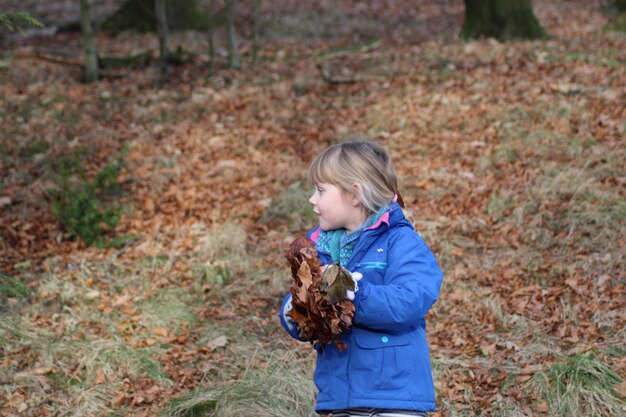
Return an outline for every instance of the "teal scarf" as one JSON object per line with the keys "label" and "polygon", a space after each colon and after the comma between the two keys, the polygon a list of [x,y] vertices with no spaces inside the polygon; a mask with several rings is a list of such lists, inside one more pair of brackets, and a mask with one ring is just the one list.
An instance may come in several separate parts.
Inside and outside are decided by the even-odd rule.
{"label": "teal scarf", "polygon": [[317,246],[318,251],[324,252],[330,254],[333,262],[344,266],[348,263],[358,239],[364,230],[376,224],[385,213],[389,211],[389,205],[385,205],[376,212],[370,215],[360,227],[351,232],[347,232],[345,228],[325,231],[321,230],[318,237]]}

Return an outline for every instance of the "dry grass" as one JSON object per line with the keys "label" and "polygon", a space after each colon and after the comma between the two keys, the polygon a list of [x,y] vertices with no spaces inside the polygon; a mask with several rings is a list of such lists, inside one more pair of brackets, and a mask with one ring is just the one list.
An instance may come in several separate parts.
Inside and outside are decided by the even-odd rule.
{"label": "dry grass", "polygon": [[[277,357],[271,356],[264,368],[249,367],[238,380],[198,390],[185,397],[176,400],[162,412],[162,417],[189,417],[194,416],[217,417],[245,417],[253,415],[263,417],[282,417],[286,416],[301,417],[310,417],[314,415],[313,408],[314,387],[312,382],[310,373],[303,372],[303,369],[310,369],[311,363],[308,358],[299,357],[292,352]],[[255,361],[253,356],[250,362]]]}
{"label": "dry grass", "polygon": [[[166,329],[171,336],[181,329],[197,336],[196,346],[208,346],[221,338],[226,342],[220,349],[222,360],[218,363],[207,362],[202,365],[204,376],[202,387],[167,407],[166,415],[202,415],[199,410],[211,409],[214,416],[237,416],[253,410],[255,415],[295,415],[308,416],[312,411],[313,388],[311,378],[303,369],[310,369],[311,359],[291,353],[289,357],[275,357],[273,352],[286,350],[278,338],[262,343],[258,335],[277,330],[269,330],[259,321],[259,334],[251,333],[242,326],[226,327],[209,322],[198,327],[198,311],[206,297],[215,300],[223,299],[226,307],[251,292],[264,293],[268,281],[275,292],[285,290],[285,271],[269,270],[256,279],[257,272],[247,269],[263,251],[252,255],[247,253],[247,237],[239,224],[233,223],[209,228],[197,223],[191,230],[197,244],[188,257],[152,256],[129,266],[120,262],[104,265],[83,263],[72,267],[71,273],[50,273],[43,277],[36,296],[48,300],[46,304],[34,306],[56,311],[60,331],[42,335],[36,325],[28,326],[25,318],[6,324],[1,340],[8,352],[27,346],[40,358],[38,363],[54,373],[23,380],[21,385],[12,384],[9,389],[12,393],[23,388],[31,397],[29,405],[36,405],[34,398],[40,398],[39,406],[49,400],[51,394],[63,390],[52,409],[60,415],[83,415],[121,412],[126,408],[110,404],[124,387],[121,381],[128,379],[134,381],[148,378],[161,387],[171,387],[176,383],[165,373],[160,359],[171,347],[156,334]],[[224,282],[209,281],[207,275],[193,276],[197,284],[187,289],[169,277],[175,262],[184,262],[188,265],[222,265],[232,279]],[[119,308],[130,308],[134,318],[115,311],[105,316],[95,308],[107,297]],[[107,286],[93,287],[88,279],[105,274],[110,280]],[[84,326],[89,322],[111,333],[105,339]],[[47,381],[47,391],[35,388],[40,380]],[[203,289],[209,282],[210,292],[203,296]],[[72,339],[76,332],[81,332],[81,340]],[[250,292],[241,292],[244,281]],[[15,336],[3,337],[11,329]],[[248,323],[253,323],[259,318],[249,317]]]}
{"label": "dry grass", "polygon": [[617,390],[617,386],[624,380],[592,352],[583,354],[578,354],[564,359],[554,364],[546,371],[535,375],[532,385],[537,394],[548,402],[550,416],[567,416],[578,415],[601,416],[618,416],[626,414],[625,397]]}

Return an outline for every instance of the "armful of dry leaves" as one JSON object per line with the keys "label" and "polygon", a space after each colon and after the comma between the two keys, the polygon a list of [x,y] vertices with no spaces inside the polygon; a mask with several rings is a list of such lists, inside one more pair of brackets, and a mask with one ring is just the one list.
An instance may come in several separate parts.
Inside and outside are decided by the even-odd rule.
{"label": "armful of dry leaves", "polygon": [[329,265],[323,273],[316,249],[308,238],[301,236],[292,243],[286,257],[290,264],[293,280],[291,288],[293,310],[286,314],[298,323],[298,329],[301,337],[322,345],[334,342],[339,350],[343,350],[348,346],[339,339],[339,335],[351,327],[354,314],[354,304],[345,297],[346,290],[354,291],[355,286],[349,272],[338,265]]}

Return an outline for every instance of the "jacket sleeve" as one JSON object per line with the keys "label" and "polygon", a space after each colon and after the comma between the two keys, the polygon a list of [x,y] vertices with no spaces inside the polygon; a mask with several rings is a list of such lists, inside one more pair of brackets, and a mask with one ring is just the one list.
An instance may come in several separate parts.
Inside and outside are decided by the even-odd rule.
{"label": "jacket sleeve", "polygon": [[286,315],[287,312],[291,310],[292,294],[288,292],[283,300],[280,312],[280,317],[281,325],[283,326],[290,336],[300,341],[307,341],[307,339],[301,338],[299,335],[298,325],[296,321]]}
{"label": "jacket sleeve", "polygon": [[[383,285],[375,285],[368,283],[365,278],[359,282],[359,290],[356,294],[354,302],[355,306],[355,314],[354,321],[356,325],[374,330],[395,333],[400,333],[413,326],[417,326],[437,299],[442,281],[443,275],[432,253],[420,236],[412,231],[391,240],[388,250],[388,258],[389,266],[385,273]],[[363,271],[366,278],[367,271]]]}

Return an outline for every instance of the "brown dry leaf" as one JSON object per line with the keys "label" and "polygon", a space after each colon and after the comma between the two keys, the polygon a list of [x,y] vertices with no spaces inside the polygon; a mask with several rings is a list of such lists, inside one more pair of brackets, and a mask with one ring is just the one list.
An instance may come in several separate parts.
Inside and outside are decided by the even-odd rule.
{"label": "brown dry leaf", "polygon": [[162,327],[156,327],[152,330],[154,334],[155,334],[162,337],[168,337],[169,333],[169,332],[166,328]]}
{"label": "brown dry leaf", "polygon": [[94,384],[97,385],[103,384],[106,383],[107,379],[102,368],[100,367],[98,367],[96,371],[96,377],[94,380]]}
{"label": "brown dry leaf", "polygon": [[569,278],[564,281],[564,282],[577,293],[580,295],[584,295],[584,289],[581,288],[579,284],[578,279],[574,278]]}
{"label": "brown dry leaf", "polygon": [[125,402],[126,398],[126,393],[122,392],[120,393],[119,393],[112,399],[110,403],[112,407],[118,407],[122,405]]}
{"label": "brown dry leaf", "polygon": [[147,338],[142,340],[141,341],[139,344],[140,346],[147,347],[154,346],[157,342],[155,339],[151,338]]}
{"label": "brown dry leaf", "polygon": [[53,368],[49,367],[41,367],[33,369],[30,373],[31,373],[34,375],[46,375],[53,372]]}
{"label": "brown dry leaf", "polygon": [[325,270],[322,277],[322,284],[321,291],[324,295],[324,297],[328,303],[333,304],[338,303],[347,298],[346,297],[347,290],[354,291],[355,284],[348,271],[344,268],[338,265],[330,265]]}
{"label": "brown dry leaf", "polygon": [[144,210],[149,213],[154,213],[155,209],[155,205],[154,200],[150,198],[146,198],[144,201],[143,206]]}
{"label": "brown dry leaf", "polygon": [[20,394],[15,394],[17,395],[13,395],[6,404],[8,406],[12,407],[16,407],[20,404],[24,402],[25,400],[24,396]]}
{"label": "brown dry leaf", "polygon": [[299,279],[299,284],[297,288],[297,296],[300,301],[306,302],[309,287],[313,284],[313,280],[310,267],[307,262],[302,262],[298,270],[297,275]]}

